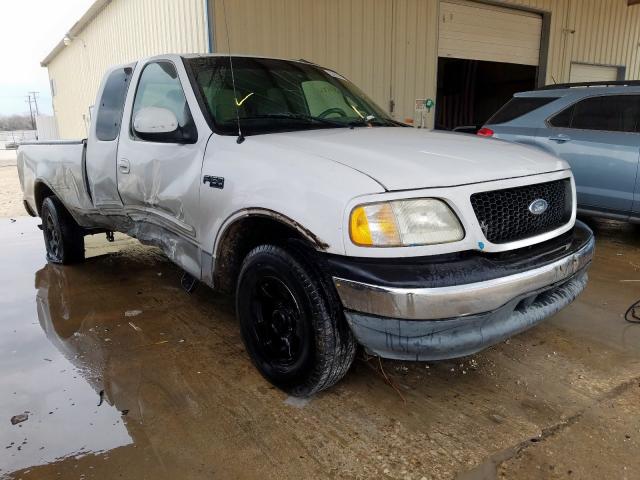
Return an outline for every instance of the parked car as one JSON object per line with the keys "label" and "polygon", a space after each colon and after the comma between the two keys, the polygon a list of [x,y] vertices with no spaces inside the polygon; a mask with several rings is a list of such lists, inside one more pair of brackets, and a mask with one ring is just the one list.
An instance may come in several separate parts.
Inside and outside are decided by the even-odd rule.
{"label": "parked car", "polygon": [[566,160],[570,165],[575,176],[579,213],[589,215],[640,222],[640,82],[593,82],[589,83],[556,85],[528,92],[518,93],[479,130],[477,134],[539,147],[543,150]]}
{"label": "parked car", "polygon": [[393,359],[434,360],[469,355],[532,326],[569,304],[584,289],[594,246],[592,231],[575,219],[575,187],[567,163],[537,149],[451,133],[430,132],[399,125],[339,73],[307,62],[247,57],[165,55],[110,69],[99,88],[96,113],[88,140],[24,143],[18,150],[18,170],[28,212],[41,217],[48,260],[67,265],[84,259],[84,235],[117,230],[159,247],[190,276],[221,291],[234,292],[242,337],[255,366],[270,382],[295,395],[308,395],[335,384],[350,368],[358,342],[374,354]]}

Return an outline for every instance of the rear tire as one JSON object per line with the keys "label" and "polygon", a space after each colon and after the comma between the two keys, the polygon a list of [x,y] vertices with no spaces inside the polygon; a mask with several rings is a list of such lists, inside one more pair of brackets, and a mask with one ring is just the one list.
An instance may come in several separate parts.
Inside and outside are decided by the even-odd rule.
{"label": "rear tire", "polygon": [[84,240],[84,236],[82,230],[68,212],[60,200],[56,197],[50,196],[43,201],[41,210],[42,226],[45,244],[47,252],[47,260],[52,263],[63,264],[68,264],[81,262],[85,259]]}
{"label": "rear tire", "polygon": [[357,346],[353,335],[346,322],[335,290],[313,260],[302,249],[281,247],[272,245],[263,245],[253,249],[246,257],[242,265],[237,284],[236,295],[236,310],[240,325],[243,342],[254,364],[263,376],[274,385],[295,396],[306,397],[332,386],[344,376],[353,362]]}

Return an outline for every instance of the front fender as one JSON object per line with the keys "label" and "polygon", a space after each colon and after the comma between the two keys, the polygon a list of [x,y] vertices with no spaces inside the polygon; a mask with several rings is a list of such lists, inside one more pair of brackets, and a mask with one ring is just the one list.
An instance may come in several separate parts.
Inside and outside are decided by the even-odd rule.
{"label": "front fender", "polygon": [[235,220],[247,215],[256,214],[268,216],[289,225],[320,249],[330,253],[341,254],[345,252],[342,224],[345,207],[355,197],[384,191],[379,184],[367,176],[347,166],[316,156],[259,142],[250,136],[240,145],[230,136],[212,135],[205,155],[202,174],[225,179],[219,184],[200,183],[201,218],[199,224],[199,238],[202,251],[215,258],[216,249],[222,233]]}

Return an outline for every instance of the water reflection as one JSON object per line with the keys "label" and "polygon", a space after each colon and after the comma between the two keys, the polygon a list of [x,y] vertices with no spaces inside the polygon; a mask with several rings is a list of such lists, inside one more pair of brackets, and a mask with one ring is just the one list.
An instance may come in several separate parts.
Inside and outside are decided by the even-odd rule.
{"label": "water reflection", "polygon": [[[63,268],[47,266],[39,270],[36,276],[37,295],[33,295],[34,277],[32,273],[44,264],[41,234],[35,227],[35,220],[21,219],[13,224],[3,220],[0,226],[0,244],[3,248],[0,275],[0,410],[2,425],[0,432],[0,476],[23,468],[55,462],[62,458],[107,451],[132,442],[119,410],[108,404],[98,406],[99,377],[88,375],[75,357],[78,353],[67,343],[77,331],[77,326],[89,312],[71,312],[64,299],[65,279]],[[28,420],[11,426],[10,417],[27,412]]]}
{"label": "water reflection", "polygon": [[[53,462],[49,467],[32,470],[34,478],[46,477],[60,471],[67,472],[91,471],[96,476],[101,469],[109,477],[120,465],[126,465],[127,474],[133,476],[151,475],[155,478],[181,478],[181,472],[191,470],[197,478],[203,476],[203,458],[244,458],[232,463],[216,462],[215,470],[228,478],[239,478],[246,462],[259,466],[253,479],[271,462],[261,454],[258,440],[244,426],[246,412],[257,409],[261,399],[246,394],[247,385],[253,390],[259,378],[244,356],[233,316],[206,291],[189,297],[169,277],[178,272],[153,250],[141,249],[89,259],[82,265],[67,267],[47,265],[37,271],[35,301],[39,326],[57,352],[55,362],[71,373],[73,381],[90,391],[79,401],[66,382],[52,387],[53,392],[69,398],[77,410],[54,412],[73,428],[79,447],[65,447],[55,456],[13,464],[11,468]],[[259,382],[269,399],[267,404],[282,404],[280,393]],[[37,433],[38,440],[44,445],[58,446],[62,440]],[[216,304],[216,325],[211,325],[208,318]],[[78,453],[105,452],[98,455],[86,455],[81,459],[72,458]],[[105,415],[105,422],[98,424],[93,417]],[[83,429],[85,437],[80,440],[78,431]]]}
{"label": "water reflection", "polygon": [[[152,249],[131,246],[119,253],[90,258],[84,264],[71,267],[45,265],[41,234],[30,219],[9,225],[0,220],[0,420],[0,475],[19,470],[20,478],[261,478],[324,478],[337,475],[379,479],[392,458],[406,457],[430,473],[433,465],[450,474],[468,468],[456,457],[470,455],[478,461],[572,415],[602,393],[637,376],[640,336],[640,326],[629,327],[619,316],[638,295],[637,284],[622,279],[640,279],[640,249],[632,234],[601,229],[589,287],[577,302],[538,328],[473,358],[480,367],[461,372],[455,363],[401,366],[390,361],[385,367],[407,397],[407,404],[373,372],[360,362],[340,385],[301,408],[285,405],[285,396],[266,383],[251,365],[242,346],[230,306],[205,287],[188,296],[179,287],[179,272]],[[439,450],[423,447],[434,430],[442,431]],[[12,427],[10,417],[28,410],[30,419]],[[498,407],[499,416],[487,415]]]}

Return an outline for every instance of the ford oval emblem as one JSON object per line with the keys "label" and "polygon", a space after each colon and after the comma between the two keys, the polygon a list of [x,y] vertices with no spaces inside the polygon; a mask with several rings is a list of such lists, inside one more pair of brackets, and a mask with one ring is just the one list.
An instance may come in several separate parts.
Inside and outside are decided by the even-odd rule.
{"label": "ford oval emblem", "polygon": [[545,212],[548,208],[548,206],[549,206],[547,201],[543,199],[536,199],[529,205],[528,209],[532,214],[536,215],[540,215]]}

